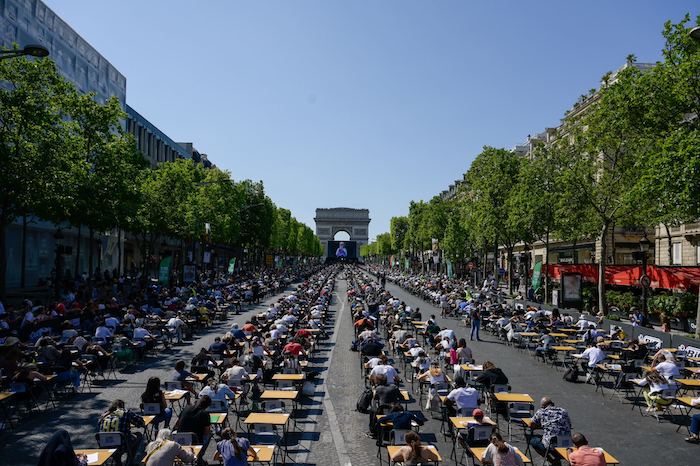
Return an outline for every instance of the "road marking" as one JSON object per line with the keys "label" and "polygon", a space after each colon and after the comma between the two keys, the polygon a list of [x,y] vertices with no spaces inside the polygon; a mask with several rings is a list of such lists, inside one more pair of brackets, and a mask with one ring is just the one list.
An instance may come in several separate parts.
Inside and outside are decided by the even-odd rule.
{"label": "road marking", "polygon": [[[351,462],[345,446],[346,444],[340,430],[339,425],[335,411],[329,392],[330,387],[326,387],[323,404],[328,416],[330,430],[338,458],[339,464],[343,466],[351,466]],[[332,349],[327,363],[327,367],[331,368],[332,359],[337,347],[335,345],[339,331],[342,314],[347,304],[347,300],[343,300],[343,304],[335,316],[335,320],[334,332],[330,342],[333,343]],[[341,299],[335,291],[336,299]],[[325,386],[325,377],[323,386]]]}

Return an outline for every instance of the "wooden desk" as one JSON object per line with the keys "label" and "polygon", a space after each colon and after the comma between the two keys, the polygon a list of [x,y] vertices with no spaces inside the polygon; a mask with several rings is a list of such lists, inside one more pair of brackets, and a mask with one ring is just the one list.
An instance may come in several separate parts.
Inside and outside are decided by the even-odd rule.
{"label": "wooden desk", "polygon": [[[482,459],[485,452],[487,448],[468,447],[468,449],[471,453],[473,457],[475,464],[482,464]],[[517,447],[513,447],[518,455],[520,456],[523,461],[523,463],[530,464],[531,460],[521,451]]]}
{"label": "wooden desk", "polygon": [[299,391],[293,390],[265,390],[260,397],[261,400],[294,400],[298,397]]}
{"label": "wooden desk", "polygon": [[539,333],[535,332],[523,332],[519,333],[520,336],[528,338],[538,337],[539,335]]}
{"label": "wooden desk", "polygon": [[249,454],[247,459],[249,463],[254,462],[271,463],[274,456],[275,445],[251,445],[256,453],[258,459],[254,460]]}
{"label": "wooden desk", "polygon": [[478,372],[479,371],[483,371],[483,367],[484,366],[480,365],[463,364],[459,366],[465,371],[468,372],[474,371]]}
{"label": "wooden desk", "polygon": [[305,380],[305,374],[274,374],[272,378],[273,381],[293,381],[300,382]]}
{"label": "wooden desk", "polygon": [[676,348],[662,348],[661,351],[667,351],[671,353],[675,353],[679,350]]}
{"label": "wooden desk", "polygon": [[0,392],[0,402],[2,402],[14,396],[15,392]]}
{"label": "wooden desk", "polygon": [[[474,417],[450,417],[449,419],[452,425],[457,429],[465,429],[470,424],[479,424]],[[482,420],[482,425],[486,425],[497,426],[495,422],[488,417],[485,416]]]}
{"label": "wooden desk", "polygon": [[569,336],[565,333],[555,332],[553,332],[549,334],[549,335],[555,338],[566,338]]}
{"label": "wooden desk", "polygon": [[534,403],[533,398],[528,394],[516,393],[500,392],[494,394],[495,399],[499,402],[519,402]]}
{"label": "wooden desk", "polygon": [[566,352],[577,351],[577,348],[576,348],[572,346],[551,346],[551,349],[556,351],[559,352]]}
{"label": "wooden desk", "polygon": [[197,382],[204,382],[208,378],[208,374],[207,374],[195,373],[197,374],[192,374],[192,376],[186,378],[186,381]]}
{"label": "wooden desk", "polygon": [[676,401],[677,401],[686,406],[692,408],[700,409],[700,405],[693,405],[692,402],[693,397],[685,396],[681,397],[676,397]]}
{"label": "wooden desk", "polygon": [[[423,464],[427,463],[442,462],[443,459],[438,450],[434,445],[421,445],[422,448],[432,451],[437,457],[437,460],[433,461],[424,461]],[[403,446],[401,445],[388,445],[387,449],[389,461],[389,465],[393,463],[391,459]]]}
{"label": "wooden desk", "polygon": [[[618,460],[602,448],[598,448],[604,455],[606,464],[611,465],[619,464]],[[569,453],[567,448],[556,448],[556,453],[566,461],[569,462]]]}
{"label": "wooden desk", "polygon": [[290,416],[289,414],[282,414],[260,413],[250,413],[243,423],[250,425],[255,424],[268,424],[280,426],[283,426],[287,424]]}
{"label": "wooden desk", "polygon": [[406,390],[400,390],[404,402],[407,402],[411,400],[410,395],[408,391]]}
{"label": "wooden desk", "polygon": [[170,391],[166,391],[164,392],[164,396],[165,400],[170,401],[178,401],[185,397],[189,392],[186,390],[174,390]]}
{"label": "wooden desk", "polygon": [[76,455],[93,455],[97,453],[98,457],[97,461],[89,462],[88,465],[91,466],[100,466],[106,463],[113,456],[117,449],[83,449],[81,450],[77,449],[74,450]]}
{"label": "wooden desk", "polygon": [[679,383],[683,389],[690,390],[695,390],[700,389],[700,379],[675,379],[675,381]]}

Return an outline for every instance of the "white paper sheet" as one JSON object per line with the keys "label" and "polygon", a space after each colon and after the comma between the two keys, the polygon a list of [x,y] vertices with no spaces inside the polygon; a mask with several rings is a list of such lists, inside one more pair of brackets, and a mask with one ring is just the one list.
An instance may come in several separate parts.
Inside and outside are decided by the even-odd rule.
{"label": "white paper sheet", "polygon": [[90,464],[97,463],[99,458],[99,454],[97,453],[92,453],[87,455],[87,460],[88,464]]}

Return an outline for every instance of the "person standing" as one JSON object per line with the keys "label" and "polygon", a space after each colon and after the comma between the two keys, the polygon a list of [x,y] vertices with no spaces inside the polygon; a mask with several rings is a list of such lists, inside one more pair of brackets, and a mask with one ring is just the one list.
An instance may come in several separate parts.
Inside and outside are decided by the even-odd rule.
{"label": "person standing", "polygon": [[477,341],[481,341],[479,334],[481,319],[480,311],[478,307],[474,307],[471,312],[471,320],[472,324],[470,336],[470,340],[473,341],[475,336]]}

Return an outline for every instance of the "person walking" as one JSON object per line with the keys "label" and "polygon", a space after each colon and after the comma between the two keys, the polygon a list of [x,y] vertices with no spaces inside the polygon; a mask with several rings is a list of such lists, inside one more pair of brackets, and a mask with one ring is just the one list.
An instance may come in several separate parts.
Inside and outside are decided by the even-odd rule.
{"label": "person walking", "polygon": [[471,320],[472,324],[470,336],[470,340],[473,341],[475,336],[477,341],[481,341],[479,336],[480,324],[481,320],[480,311],[478,307],[474,307],[471,313]]}

